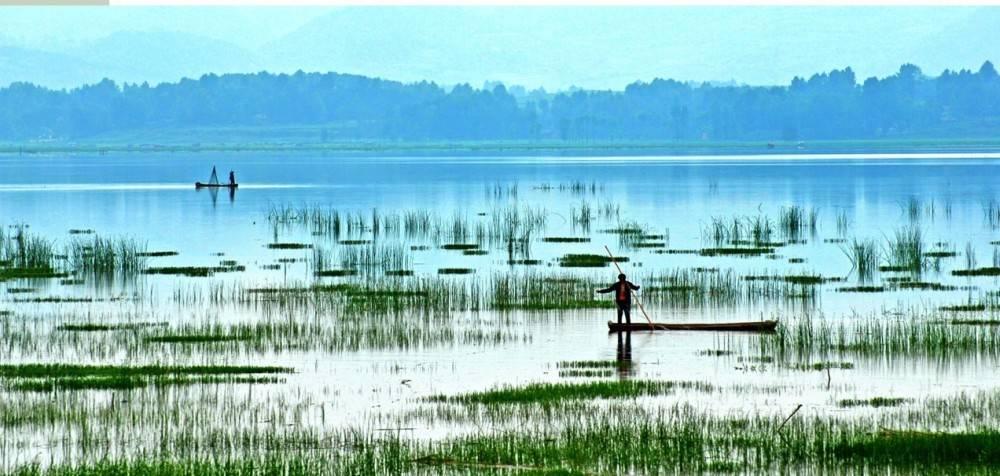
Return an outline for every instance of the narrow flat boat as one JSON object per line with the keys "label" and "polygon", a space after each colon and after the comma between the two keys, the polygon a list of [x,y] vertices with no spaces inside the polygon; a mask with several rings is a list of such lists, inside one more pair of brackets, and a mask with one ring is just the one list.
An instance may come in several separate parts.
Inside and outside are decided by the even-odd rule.
{"label": "narrow flat boat", "polygon": [[608,321],[609,332],[637,331],[681,330],[700,331],[731,331],[754,332],[774,332],[778,322],[775,320],[764,320],[762,321],[734,322],[712,323],[654,323],[651,325],[646,322],[634,322],[630,324],[612,322]]}
{"label": "narrow flat boat", "polygon": [[238,188],[239,184],[221,184],[223,183],[215,184],[209,183],[195,182],[195,188],[231,188],[233,189]]}

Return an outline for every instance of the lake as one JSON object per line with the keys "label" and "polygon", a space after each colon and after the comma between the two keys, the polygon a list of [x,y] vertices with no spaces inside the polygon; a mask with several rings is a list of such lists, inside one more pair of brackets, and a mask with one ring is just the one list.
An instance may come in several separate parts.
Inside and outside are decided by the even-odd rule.
{"label": "lake", "polygon": [[[995,184],[1000,154],[941,154],[688,157],[328,157],[298,153],[0,156],[0,215],[11,270],[21,235],[48,242],[54,276],[0,278],[0,358],[5,364],[58,363],[105,365],[263,365],[287,368],[272,381],[206,381],[172,384],[128,381],[133,390],[95,388],[52,393],[18,390],[30,377],[2,376],[0,407],[24,420],[8,419],[0,442],[7,469],[29,462],[159,451],[205,451],[205,446],[184,446],[185,437],[208,441],[207,431],[331,431],[351,428],[432,442],[482,432],[482,420],[452,415],[427,399],[532,383],[655,381],[702,382],[715,390],[686,388],[637,397],[641,407],[670,409],[682,404],[716,416],[752,413],[780,421],[801,404],[800,416],[876,426],[926,412],[923,406],[977,392],[995,392],[1000,338],[994,337],[1000,260],[1000,205]],[[615,318],[609,297],[591,292],[614,281],[618,271],[606,257],[606,244],[632,280],[652,320],[662,322],[780,321],[776,334],[673,331],[608,334],[606,322]],[[163,255],[135,258],[135,267],[96,263],[100,239],[111,240],[109,256],[136,250]],[[222,178],[235,169],[239,189],[196,190],[192,182],[205,181],[214,165]],[[944,430],[974,426],[970,412],[921,422],[920,429]],[[842,402],[876,397],[897,398],[903,403],[890,414]],[[489,419],[490,430],[518,430],[538,416]],[[83,431],[83,422],[110,432],[105,440]],[[43,405],[54,405],[55,420],[38,417]],[[631,321],[646,322],[636,308]],[[46,385],[65,385],[52,376]]]}

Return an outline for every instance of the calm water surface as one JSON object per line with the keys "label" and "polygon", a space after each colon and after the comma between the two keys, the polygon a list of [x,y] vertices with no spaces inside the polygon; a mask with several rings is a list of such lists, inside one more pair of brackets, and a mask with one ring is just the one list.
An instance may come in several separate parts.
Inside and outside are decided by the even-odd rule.
{"label": "calm water surface", "polygon": [[[428,210],[447,219],[458,215],[475,223],[493,210],[511,205],[543,209],[547,215],[546,236],[580,236],[570,217],[585,204],[597,210],[606,205],[618,206],[619,218],[595,221],[590,244],[535,243],[531,255],[545,261],[539,272],[558,272],[554,259],[567,253],[603,253],[603,244],[616,248],[617,236],[598,232],[622,220],[643,223],[654,233],[667,235],[670,249],[696,249],[708,246],[704,232],[713,219],[765,215],[776,221],[781,208],[795,205],[818,211],[817,231],[804,235],[805,243],[781,247],[778,258],[716,258],[635,250],[620,253],[631,257],[626,271],[638,276],[661,269],[707,267],[736,270],[741,274],[817,274],[844,279],[844,283],[824,284],[811,304],[766,303],[721,309],[653,307],[653,318],[662,321],[745,320],[813,314],[834,320],[894,307],[957,304],[997,289],[995,278],[957,279],[949,271],[966,267],[966,244],[974,249],[978,266],[992,266],[1000,233],[985,218],[985,205],[1000,198],[996,187],[1000,158],[989,156],[816,157],[805,160],[778,157],[728,158],[353,158],[300,155],[193,154],[181,155],[0,157],[0,220],[6,225],[23,223],[60,243],[70,240],[69,229],[92,229],[102,236],[131,236],[146,241],[150,250],[174,250],[179,256],[155,259],[156,265],[201,265],[219,262],[218,253],[247,266],[247,272],[202,280],[170,277],[146,277],[133,286],[156,297],[153,305],[138,306],[132,311],[174,324],[211,311],[222,321],[253,320],[252,311],[191,309],[169,301],[174,289],[235,282],[258,286],[316,282],[307,264],[285,265],[281,271],[260,269],[282,257],[309,259],[312,251],[267,249],[268,242],[302,242],[333,251],[337,244],[301,229],[271,226],[267,213],[276,207],[317,205],[349,212]],[[510,339],[496,344],[431,344],[393,351],[248,353],[234,359],[294,366],[298,372],[286,387],[267,390],[279,394],[313,390],[336,411],[325,419],[354,422],[390,408],[404,409],[415,397],[489,388],[494,385],[557,379],[556,361],[615,358],[620,349],[615,335],[606,334],[607,311],[589,310],[550,314],[514,313]],[[751,338],[743,335],[675,332],[633,334],[630,345],[636,376],[730,384],[786,385],[787,391],[705,403],[723,410],[745,408],[787,413],[792,403],[805,403],[808,412],[835,411],[836,399],[892,395],[920,397],[993,386],[998,362],[854,361],[854,370],[833,370],[829,384],[825,373],[748,367],[735,358],[699,355],[706,349],[747,349]],[[974,288],[930,293],[907,291],[867,294],[837,292],[837,288],[858,283],[850,261],[835,240],[872,239],[883,245],[898,229],[917,226],[928,244],[939,242],[960,253],[925,273],[923,280]],[[474,267],[476,280],[508,269],[505,253],[468,256],[433,248],[413,255],[415,273],[433,275],[442,267]],[[9,293],[0,306],[54,320],[68,308],[82,314],[107,310],[106,304],[16,304]],[[205,180],[214,164],[223,178],[233,168],[241,185],[236,192],[195,190],[192,182]],[[49,284],[39,292],[45,295],[88,294],[95,289]],[[611,281],[615,274],[611,267],[578,272]],[[55,355],[52,359],[100,360],[87,355]],[[38,360],[38,355],[7,355],[14,360]],[[837,216],[847,218],[847,230],[838,230]],[[567,189],[572,183],[587,184],[585,191]],[[171,350],[149,359],[177,357]],[[494,319],[484,312],[468,321]],[[907,213],[911,203],[917,204],[918,214]]]}

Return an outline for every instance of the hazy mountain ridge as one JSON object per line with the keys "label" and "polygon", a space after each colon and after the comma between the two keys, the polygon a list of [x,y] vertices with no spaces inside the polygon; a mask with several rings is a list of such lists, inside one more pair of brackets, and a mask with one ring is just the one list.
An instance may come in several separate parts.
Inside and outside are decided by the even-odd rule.
{"label": "hazy mountain ridge", "polygon": [[[852,65],[861,77],[890,75],[900,63],[915,62],[934,75],[945,68],[977,68],[983,59],[1000,60],[999,8],[965,8],[929,10],[918,8],[722,8],[710,9],[693,7],[647,8],[368,7],[345,7],[326,10],[295,26],[287,22],[287,30],[267,35],[256,30],[261,23],[247,24],[244,34],[271,38],[267,41],[251,41],[233,36],[231,41],[185,32],[148,29],[115,31],[106,36],[86,39],[70,47],[20,44],[16,37],[0,38],[0,44],[20,49],[17,55],[8,52],[1,67],[0,86],[21,80],[57,88],[74,87],[106,77],[119,81],[156,83],[211,73],[270,71],[338,71],[410,81],[429,80],[442,84],[481,84],[489,80],[564,91],[573,84],[590,89],[619,89],[636,80],[669,77],[684,81],[733,81],[749,84],[786,84],[795,76]],[[257,15],[247,10],[232,21],[238,22]],[[230,24],[226,31],[241,31]],[[146,19],[139,27],[153,25]]]}

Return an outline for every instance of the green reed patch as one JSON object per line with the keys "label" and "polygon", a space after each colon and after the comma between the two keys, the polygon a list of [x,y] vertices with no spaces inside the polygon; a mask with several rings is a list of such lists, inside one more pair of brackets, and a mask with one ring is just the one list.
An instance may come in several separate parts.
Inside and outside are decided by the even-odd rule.
{"label": "green reed patch", "polygon": [[441,249],[446,250],[456,250],[460,251],[469,250],[475,250],[480,248],[479,244],[473,243],[452,243],[441,245]]}
{"label": "green reed patch", "polygon": [[735,354],[735,352],[730,350],[710,349],[705,349],[697,352],[697,355],[702,356],[708,356],[717,357],[730,356]]}
{"label": "green reed patch", "polygon": [[559,265],[563,267],[604,267],[613,262],[623,263],[630,260],[626,257],[611,257],[606,255],[590,254],[566,254],[558,259]]}
{"label": "green reed patch", "polygon": [[949,324],[956,325],[985,326],[991,326],[1000,325],[1000,319],[954,319],[947,321]]}
{"label": "green reed patch", "polygon": [[21,298],[13,299],[13,302],[20,303],[86,303],[112,301],[121,300],[125,298],[114,298],[104,299],[88,297],[55,296],[54,296],[41,296],[43,297],[27,298]]}
{"label": "green reed patch", "polygon": [[144,270],[144,274],[161,275],[179,275],[189,277],[207,277],[212,276],[217,273],[238,272],[245,272],[245,266],[240,265],[236,266],[216,266],[212,267],[200,266],[178,266],[156,267],[150,267]]}
{"label": "green reed patch", "polygon": [[28,294],[32,293],[37,292],[37,288],[25,288],[14,287],[6,289],[7,293],[12,294]]}
{"label": "green reed patch", "polygon": [[327,269],[325,270],[318,271],[314,274],[318,277],[342,277],[353,276],[357,275],[357,271],[352,269]]}
{"label": "green reed patch", "polygon": [[943,258],[956,257],[958,252],[952,251],[940,250],[938,251],[932,251],[924,252],[923,256],[930,258]]}
{"label": "green reed patch", "polygon": [[542,240],[543,242],[554,243],[587,243],[591,241],[591,238],[587,237],[543,237]]}
{"label": "green reed patch", "polygon": [[312,249],[314,245],[311,244],[303,243],[285,242],[267,243],[266,247],[270,249],[287,250]]}
{"label": "green reed patch", "polygon": [[150,377],[120,376],[76,377],[20,380],[6,385],[9,390],[28,392],[76,391],[83,390],[133,390],[146,387],[233,384],[266,384],[283,383],[284,379],[273,377],[223,376],[207,375],[205,376],[164,376]]}
{"label": "green reed patch", "polygon": [[541,265],[543,261],[536,259],[513,259],[507,261],[508,265],[517,265],[532,266]]}
{"label": "green reed patch", "polygon": [[294,369],[285,367],[269,366],[192,365],[191,366],[153,365],[133,366],[117,365],[47,364],[34,363],[30,364],[6,364],[0,365],[0,378],[57,378],[80,377],[117,376],[151,376],[174,375],[216,375],[293,373]]}
{"label": "green reed patch", "polygon": [[184,334],[180,335],[166,335],[150,336],[143,339],[144,342],[151,343],[180,344],[199,344],[240,341],[247,341],[251,340],[251,336],[247,335],[213,334]]}
{"label": "green reed patch", "polygon": [[143,252],[139,252],[137,256],[144,257],[163,257],[176,256],[180,254],[176,251],[147,251]]}
{"label": "green reed patch", "polygon": [[167,326],[168,322],[137,322],[133,323],[124,323],[116,324],[94,323],[64,324],[56,326],[55,330],[59,331],[74,332],[96,332],[119,331],[131,331],[147,329],[149,328]]}
{"label": "green reed patch", "polygon": [[941,283],[917,281],[908,280],[898,280],[896,281],[898,288],[908,290],[935,291],[952,291],[960,289],[958,286],[950,285],[946,285]]}
{"label": "green reed patch", "polygon": [[886,292],[887,288],[883,286],[867,285],[861,285],[857,286],[852,286],[836,288],[838,292],[857,293],[877,293]]}
{"label": "green reed patch", "polygon": [[358,239],[344,239],[337,242],[342,245],[367,245],[372,243],[372,240]]}
{"label": "green reed patch", "polygon": [[927,464],[942,465],[957,465],[992,466],[1000,465],[1000,433],[989,431],[978,433],[934,433],[911,431],[883,431],[872,435],[838,443],[833,449],[834,456],[842,460],[852,460],[863,461],[869,464],[898,465],[910,466]]}
{"label": "green reed patch", "polygon": [[462,250],[462,254],[468,256],[483,256],[488,255],[488,251],[487,250],[479,249],[472,249],[470,250]]}
{"label": "green reed patch", "polygon": [[856,407],[863,406],[876,408],[885,407],[894,407],[913,402],[915,400],[909,398],[893,397],[875,397],[867,399],[843,399],[838,401],[838,406],[843,407]]}
{"label": "green reed patch", "polygon": [[557,375],[561,378],[604,378],[613,376],[616,372],[614,370],[600,369],[568,369],[566,370],[560,370]]}
{"label": "green reed patch", "polygon": [[766,247],[716,247],[712,248],[704,248],[698,251],[699,255],[707,257],[726,256],[748,257],[753,256],[759,256],[774,253],[775,249]]}
{"label": "green reed patch", "polygon": [[388,270],[384,272],[385,276],[401,277],[414,276],[414,270],[398,269],[400,270]]}
{"label": "green reed patch", "polygon": [[1000,267],[981,267],[983,268],[978,268],[955,270],[952,271],[951,274],[957,276],[1000,276]]}
{"label": "green reed patch", "polygon": [[553,403],[564,400],[587,400],[621,398],[635,398],[643,396],[661,395],[670,393],[677,389],[690,389],[705,392],[713,391],[714,387],[708,383],[700,382],[666,381],[629,380],[625,381],[576,383],[537,383],[520,386],[506,386],[482,392],[476,392],[453,396],[437,395],[426,398],[431,402],[492,405],[499,404],[538,404]]}
{"label": "green reed patch", "polygon": [[472,274],[476,271],[471,268],[439,268],[436,272],[440,275],[463,275]]}
{"label": "green reed patch", "polygon": [[829,282],[838,282],[843,281],[843,278],[835,277],[831,277],[825,278],[819,275],[750,275],[742,277],[745,281],[778,281],[800,285],[817,285]]}
{"label": "green reed patch", "polygon": [[968,303],[969,304],[952,305],[948,305],[939,307],[940,311],[953,312],[984,312],[987,308],[986,304],[981,304]]}
{"label": "green reed patch", "polygon": [[581,360],[577,361],[561,361],[556,364],[556,367],[560,369],[598,369],[613,368],[617,367],[618,362],[614,360]]}
{"label": "green reed patch", "polygon": [[831,369],[849,370],[854,368],[854,364],[850,362],[840,362],[830,361],[828,362],[802,363],[789,365],[788,368],[793,370],[808,371],[821,371]]}
{"label": "green reed patch", "polygon": [[58,271],[52,268],[45,267],[31,268],[0,267],[0,281],[16,279],[37,279],[64,278],[71,276],[66,272]]}
{"label": "green reed patch", "polygon": [[75,235],[78,234],[94,234],[96,230],[90,229],[70,229],[68,232]]}

